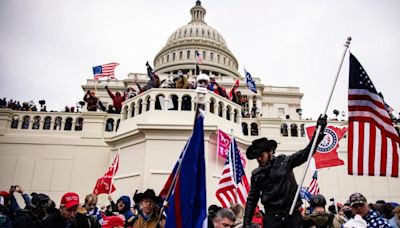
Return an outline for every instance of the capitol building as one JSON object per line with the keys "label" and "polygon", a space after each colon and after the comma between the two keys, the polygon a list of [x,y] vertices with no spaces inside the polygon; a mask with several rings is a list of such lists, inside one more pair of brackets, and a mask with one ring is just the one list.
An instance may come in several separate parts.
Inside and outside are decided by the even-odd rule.
{"label": "capitol building", "polygon": [[[21,185],[26,192],[40,192],[48,194],[57,204],[65,192],[76,191],[83,200],[85,195],[92,192],[97,180],[105,173],[118,151],[120,159],[119,168],[114,180],[116,190],[112,195],[115,200],[122,195],[132,196],[136,189],[143,191],[149,188],[160,191],[172,170],[192,131],[195,112],[195,100],[196,94],[195,89],[153,88],[125,101],[122,106],[121,114],[112,114],[104,112],[87,112],[84,106],[81,112],[42,112],[14,111],[10,109],[0,109],[0,190],[8,190],[11,185]],[[225,38],[215,29],[206,23],[206,10],[198,0],[190,10],[191,20],[185,25],[172,32],[165,44],[155,56],[152,64],[155,71],[161,80],[172,81],[180,69],[188,77],[190,82],[196,81],[196,51],[203,57],[199,72],[215,78],[218,83],[229,92],[236,80],[240,80],[238,89],[247,100],[242,106],[210,91],[206,96],[204,127],[204,135],[206,170],[207,204],[220,204],[215,195],[225,160],[217,157],[217,133],[219,129],[234,136],[242,153],[244,153],[253,140],[263,136],[278,141],[277,154],[289,155],[305,147],[307,143],[304,126],[315,125],[315,121],[301,119],[301,102],[303,95],[299,87],[264,86],[259,78],[255,78],[257,94],[246,88],[245,77],[238,72],[238,59],[230,50],[228,46],[229,37]],[[347,175],[347,138],[340,140],[339,156],[346,162],[344,166],[327,168],[319,170],[319,187],[327,199],[334,197],[343,204],[353,192],[362,192],[371,203],[379,199],[398,202],[400,198],[400,183],[399,178],[354,176]],[[123,91],[132,85],[133,79],[137,78],[140,84],[145,84],[148,80],[147,73],[129,73],[124,80],[110,80],[108,86],[111,91]],[[89,76],[86,83],[82,87],[83,91],[97,90],[97,95],[106,107],[112,102],[105,88]],[[249,180],[252,170],[258,166],[256,161],[246,161],[245,171]],[[305,167],[304,165],[294,169],[298,183]],[[346,126],[347,122],[343,120],[333,120],[328,123],[340,127]],[[311,180],[312,173],[308,172],[303,185],[307,187]],[[169,109],[173,99],[178,100],[178,107],[173,110]],[[161,108],[156,106],[156,100],[162,96]]]}

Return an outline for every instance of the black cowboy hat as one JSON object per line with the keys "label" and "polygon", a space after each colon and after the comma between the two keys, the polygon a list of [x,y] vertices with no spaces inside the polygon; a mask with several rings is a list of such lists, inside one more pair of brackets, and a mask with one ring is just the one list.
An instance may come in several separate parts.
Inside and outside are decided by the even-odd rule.
{"label": "black cowboy hat", "polygon": [[145,199],[149,199],[153,200],[157,204],[162,202],[162,198],[160,196],[156,196],[155,191],[152,189],[148,189],[142,193],[136,193],[134,197],[136,198],[135,201],[140,202]]}
{"label": "black cowboy hat", "polygon": [[271,152],[274,154],[277,147],[277,142],[274,140],[269,140],[265,137],[259,139],[257,139],[252,142],[252,145],[249,146],[246,151],[246,156],[249,160],[254,159],[258,157],[264,152]]}

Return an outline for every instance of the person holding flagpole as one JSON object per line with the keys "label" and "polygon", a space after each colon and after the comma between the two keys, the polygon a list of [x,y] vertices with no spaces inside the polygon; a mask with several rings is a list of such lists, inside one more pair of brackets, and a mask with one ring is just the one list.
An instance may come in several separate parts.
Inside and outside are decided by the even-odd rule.
{"label": "person holding flagpole", "polygon": [[[274,156],[277,145],[276,140],[269,140],[265,137],[253,140],[252,145],[247,148],[246,155],[249,160],[256,159],[260,166],[252,172],[250,191],[248,195],[244,219],[243,227],[251,227],[251,221],[259,199],[261,198],[261,202],[265,208],[265,214],[263,218],[263,222],[264,226],[269,228],[296,227],[301,227],[303,220],[299,210],[302,203],[301,198],[297,198],[295,214],[289,215],[289,213],[293,199],[296,193],[297,183],[292,169],[306,162],[311,151],[313,139],[306,148],[288,156],[284,155]],[[317,128],[320,126],[321,130],[317,138],[317,145],[323,140],[324,136],[323,131],[327,124],[327,115],[321,115],[317,122]],[[316,137],[314,132],[313,138]]]}

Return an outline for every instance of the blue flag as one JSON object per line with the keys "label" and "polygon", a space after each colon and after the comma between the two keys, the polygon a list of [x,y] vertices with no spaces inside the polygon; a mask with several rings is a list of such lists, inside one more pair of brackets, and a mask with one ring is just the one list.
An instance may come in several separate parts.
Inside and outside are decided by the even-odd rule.
{"label": "blue flag", "polygon": [[305,200],[309,202],[310,202],[312,194],[311,196],[311,194],[305,187],[301,187],[300,192],[300,197]]}
{"label": "blue flag", "polygon": [[177,161],[181,162],[180,169],[174,169],[176,177],[176,183],[168,200],[167,219],[165,228],[175,228],[188,227],[199,228],[203,227],[203,223],[207,224],[206,184],[205,173],[204,144],[204,134],[203,123],[204,117],[200,115],[198,116],[195,122],[191,138],[189,140],[182,153],[183,157]]}
{"label": "blue flag", "polygon": [[245,70],[247,69],[244,69],[245,73],[246,80],[246,84],[249,89],[255,93],[257,93],[256,85],[255,82],[252,77],[250,73]]}

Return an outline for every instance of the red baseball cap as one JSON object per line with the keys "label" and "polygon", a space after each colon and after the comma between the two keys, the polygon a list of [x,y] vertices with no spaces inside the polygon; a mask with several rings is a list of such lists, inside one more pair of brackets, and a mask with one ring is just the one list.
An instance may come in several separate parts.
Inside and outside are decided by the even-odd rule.
{"label": "red baseball cap", "polygon": [[73,192],[69,192],[65,194],[62,197],[61,201],[61,205],[59,206],[63,206],[68,209],[77,205],[79,205],[79,198],[78,194],[77,194]]}
{"label": "red baseball cap", "polygon": [[102,227],[105,228],[111,228],[121,226],[123,227],[124,225],[124,220],[119,216],[108,216],[103,219],[103,222]]}

